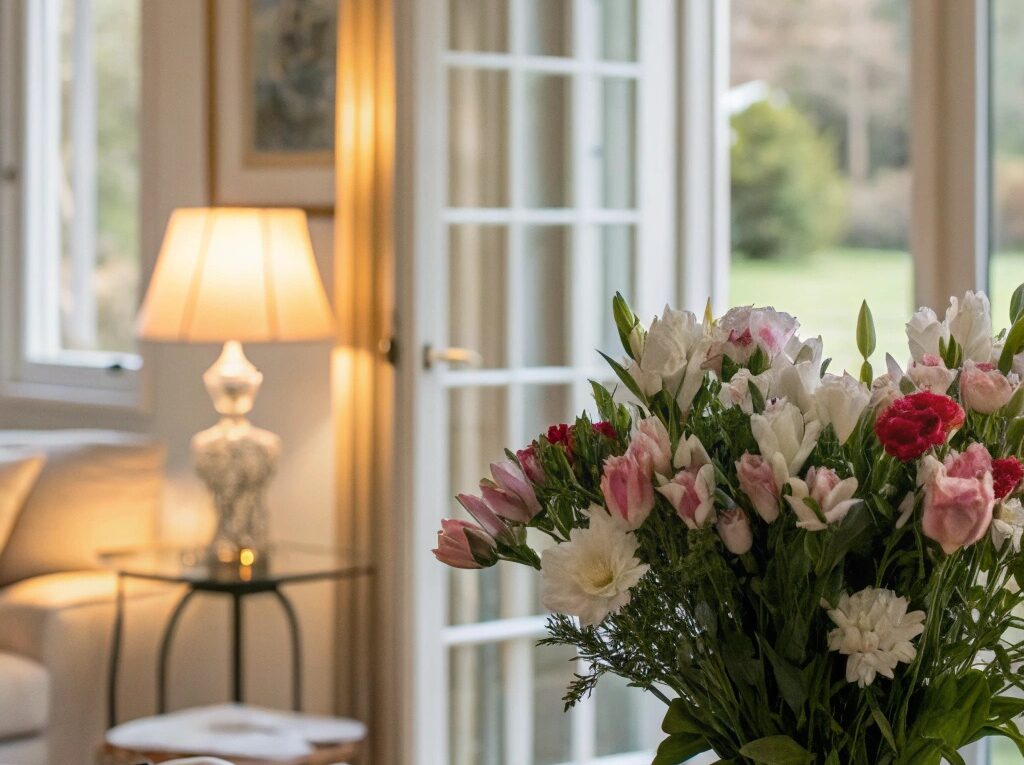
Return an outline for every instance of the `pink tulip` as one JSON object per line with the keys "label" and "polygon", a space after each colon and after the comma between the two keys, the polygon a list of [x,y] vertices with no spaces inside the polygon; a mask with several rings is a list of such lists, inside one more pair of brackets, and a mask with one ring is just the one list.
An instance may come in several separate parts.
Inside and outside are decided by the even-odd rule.
{"label": "pink tulip", "polygon": [[735,555],[743,555],[751,549],[753,541],[751,528],[747,515],[739,508],[734,508],[720,514],[716,525],[719,534],[726,548]]}
{"label": "pink tulip", "polygon": [[665,476],[669,475],[671,471],[672,453],[669,434],[659,418],[655,416],[641,420],[627,450],[627,454],[631,455],[649,474],[656,473]]}
{"label": "pink tulip", "polygon": [[670,482],[658,487],[658,491],[670,502],[679,517],[692,529],[702,528],[711,517],[713,510],[715,483],[714,467],[707,463],[696,470],[688,469],[679,471]]}
{"label": "pink tulip", "polygon": [[759,516],[767,523],[773,523],[779,516],[780,489],[776,482],[771,465],[760,455],[745,453],[736,464],[740,488],[747,496]]}
{"label": "pink tulip", "polygon": [[478,496],[466,494],[459,494],[456,498],[488,536],[497,539],[507,539],[511,536],[509,529],[487,501]]}
{"label": "pink tulip", "polygon": [[972,443],[962,454],[958,454],[954,451],[946,457],[944,463],[947,475],[951,477],[981,479],[985,473],[991,472],[993,465],[991,456],[985,446],[980,443]]}
{"label": "pink tulip", "polygon": [[991,524],[995,502],[992,473],[987,471],[980,477],[956,477],[949,474],[945,465],[928,455],[919,469],[919,474],[923,474],[925,491],[922,530],[926,536],[938,542],[947,555],[978,541],[983,537]]}
{"label": "pink tulip", "polygon": [[488,565],[492,565],[497,561],[494,540],[473,523],[464,520],[444,519],[438,535],[437,547],[432,551],[438,561],[455,568],[466,569],[479,569],[484,567],[472,553],[475,548]]}
{"label": "pink tulip", "polygon": [[962,369],[960,377],[960,392],[963,405],[966,409],[985,414],[992,414],[1007,404],[1013,396],[1014,387],[1004,375],[990,363],[976,363],[968,360]]}
{"label": "pink tulip", "polygon": [[490,469],[495,483],[484,481],[480,485],[484,499],[499,516],[519,523],[526,524],[541,511],[541,507],[533,487],[521,468],[511,460],[492,463]]}
{"label": "pink tulip", "polygon": [[635,529],[641,526],[653,508],[655,503],[653,488],[649,471],[631,455],[609,457],[604,464],[604,472],[600,485],[609,512],[624,519],[629,529]]}

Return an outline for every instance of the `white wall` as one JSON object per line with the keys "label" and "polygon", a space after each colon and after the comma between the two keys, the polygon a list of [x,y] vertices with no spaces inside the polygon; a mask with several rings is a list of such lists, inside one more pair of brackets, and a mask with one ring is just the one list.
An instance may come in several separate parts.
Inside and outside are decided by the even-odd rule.
{"label": "white wall", "polygon": [[[206,3],[202,0],[144,3],[144,84],[142,252],[148,268],[155,259],[169,212],[177,206],[207,204],[206,159]],[[247,346],[247,353],[264,374],[264,384],[252,416],[253,422],[280,435],[284,447],[278,474],[270,490],[271,530],[275,538],[325,545],[334,540],[334,464],[330,385],[330,347],[325,344]],[[167,501],[162,525],[164,536],[171,541],[198,541],[211,530],[212,516],[201,485],[193,474],[188,446],[191,435],[215,422],[215,415],[200,376],[218,355],[216,346],[151,345],[145,351],[149,405],[146,413],[78,409],[30,404],[0,408],[0,428],[110,427],[149,432],[166,442],[169,449]],[[171,702],[173,706],[225,700],[228,693],[228,601],[210,595],[193,605],[181,626],[172,665]],[[290,698],[290,660],[283,616],[267,595],[254,597],[246,614],[248,649],[247,693],[249,700],[269,705],[286,705]],[[330,584],[301,584],[290,589],[303,627],[305,662],[305,703],[308,710],[328,712],[333,704],[334,597]],[[311,236],[325,285],[331,285],[333,219],[311,219]]]}

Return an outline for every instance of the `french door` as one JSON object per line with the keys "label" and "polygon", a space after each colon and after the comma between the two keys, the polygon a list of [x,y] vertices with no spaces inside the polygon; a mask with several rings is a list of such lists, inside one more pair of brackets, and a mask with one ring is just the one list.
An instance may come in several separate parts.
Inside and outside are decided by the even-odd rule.
{"label": "french door", "polygon": [[536,571],[508,565],[477,572],[446,570],[426,553],[441,518],[461,515],[454,494],[475,491],[490,462],[591,405],[589,379],[608,379],[597,349],[619,354],[610,306],[614,291],[624,293],[644,314],[652,315],[674,295],[674,46],[651,44],[675,24],[674,0],[417,0],[415,6],[415,260],[412,286],[421,368],[415,380],[414,458],[417,544],[416,583],[415,727],[417,765],[538,765],[649,762],[663,711],[623,683],[607,678],[592,697],[564,715],[560,698],[573,673],[582,669],[572,650],[535,646],[545,629]]}

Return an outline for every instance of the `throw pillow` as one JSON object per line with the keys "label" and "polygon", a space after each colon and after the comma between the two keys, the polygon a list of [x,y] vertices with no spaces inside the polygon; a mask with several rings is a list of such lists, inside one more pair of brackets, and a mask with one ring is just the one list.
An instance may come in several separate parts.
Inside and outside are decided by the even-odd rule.
{"label": "throw pillow", "polygon": [[0,552],[2,552],[11,534],[18,516],[29,494],[36,483],[45,461],[45,456],[38,454],[30,454],[0,451]]}

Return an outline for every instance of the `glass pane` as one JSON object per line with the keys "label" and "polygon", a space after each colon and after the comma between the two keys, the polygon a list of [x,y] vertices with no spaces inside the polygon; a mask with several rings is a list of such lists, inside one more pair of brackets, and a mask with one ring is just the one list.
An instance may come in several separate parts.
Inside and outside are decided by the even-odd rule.
{"label": "glass pane", "polygon": [[482,225],[452,225],[449,231],[449,268],[448,305],[449,345],[477,350],[482,355],[484,367],[503,367],[507,365],[505,320],[506,314],[507,248],[507,232],[503,227]]}
{"label": "glass pane", "polygon": [[524,19],[524,53],[531,55],[567,57],[572,56],[572,0],[522,0]]}
{"label": "glass pane", "polygon": [[601,127],[596,136],[600,142],[591,153],[596,165],[594,176],[598,181],[598,189],[594,195],[594,200],[598,206],[609,208],[635,208],[636,108],[636,84],[634,80],[618,78],[600,78],[598,85],[597,99],[599,112],[596,116]]}
{"label": "glass pane", "polygon": [[[507,423],[507,395],[504,387],[468,387],[449,390],[449,483],[446,495],[453,497],[459,493],[478,493],[478,481],[489,474],[489,463],[502,457],[504,448],[509,442]],[[449,621],[452,625],[495,619],[502,615],[501,592],[501,566],[478,571],[447,569],[450,583]],[[446,512],[449,517],[470,518],[463,508],[453,498]]]}
{"label": "glass pane", "polygon": [[521,311],[524,337],[524,364],[528,366],[558,366],[571,364],[571,338],[570,319],[572,294],[571,228],[559,226],[530,226],[524,228],[523,237],[524,241],[523,266],[524,304]]}
{"label": "glass pane", "polygon": [[[117,0],[93,0],[91,18],[75,18],[76,4],[66,2],[61,5],[61,118],[60,199],[57,203],[61,216],[60,348],[37,349],[45,356],[62,350],[134,352],[135,346],[133,331],[139,284],[139,207],[140,3]],[[76,54],[92,59],[91,69],[76,68]]]}
{"label": "glass pane", "polygon": [[534,765],[550,765],[572,761],[572,716],[563,711],[564,705],[562,698],[576,668],[575,648],[562,646],[534,647],[534,686],[533,713],[535,737],[534,742]]}
{"label": "glass pane", "polygon": [[508,0],[449,0],[449,46],[451,50],[487,52],[508,52],[507,30],[508,26]]}
{"label": "glass pane", "polygon": [[572,95],[571,81],[568,77],[560,76],[525,74],[523,79],[524,95],[525,165],[523,169],[523,201],[526,206],[536,208],[565,207],[571,205],[572,149],[571,101]]}
{"label": "glass pane", "polygon": [[597,8],[599,43],[599,55],[602,59],[624,61],[635,61],[637,57],[637,0],[597,0],[594,4]]}
{"label": "glass pane", "polygon": [[575,415],[572,398],[572,387],[568,385],[525,385],[524,389],[523,424],[524,441],[528,443],[539,435],[546,432],[551,425],[572,422]]}
{"label": "glass pane", "polygon": [[605,675],[599,682],[593,695],[595,706],[596,730],[597,736],[595,752],[599,756],[656,749],[660,740],[657,719],[659,702],[638,689],[629,687],[627,681],[615,675]]}
{"label": "glass pane", "polygon": [[455,647],[451,650],[449,676],[450,752],[452,765],[500,765],[504,764],[505,692],[502,675],[502,648],[497,643],[478,646]]}
{"label": "glass pane", "polygon": [[455,68],[449,73],[449,200],[452,207],[507,207],[507,125],[508,105],[507,72]]}
{"label": "glass pane", "polygon": [[[624,355],[612,312],[612,296],[619,291],[631,305],[635,305],[635,227],[627,225],[607,225],[597,227],[599,247],[599,264],[597,270],[600,281],[594,294],[600,297],[598,322],[600,343],[598,349],[616,359]],[[594,354],[589,360],[602,366],[606,363]]]}
{"label": "glass pane", "polygon": [[1004,326],[1008,320],[1010,296],[1015,288],[1024,281],[1024,135],[1020,129],[1024,115],[1024,58],[1021,54],[1024,37],[1024,5],[1014,0],[993,0],[992,7],[992,162],[993,184],[992,194],[993,236],[989,278],[994,322],[997,327]]}
{"label": "glass pane", "polygon": [[730,303],[771,304],[798,316],[806,334],[822,334],[833,371],[856,368],[855,323],[861,300],[868,297],[878,332],[878,348],[873,359],[877,370],[888,351],[902,362],[908,357],[903,327],[912,310],[912,267],[908,251],[910,205],[909,126],[909,4],[901,0],[810,0],[797,4],[765,0],[734,0],[731,7],[731,88],[724,103],[731,117],[732,270]]}

